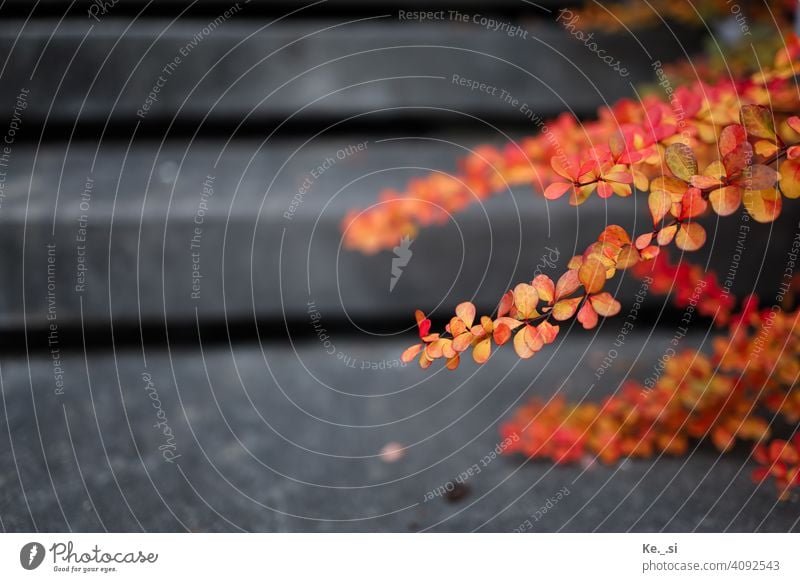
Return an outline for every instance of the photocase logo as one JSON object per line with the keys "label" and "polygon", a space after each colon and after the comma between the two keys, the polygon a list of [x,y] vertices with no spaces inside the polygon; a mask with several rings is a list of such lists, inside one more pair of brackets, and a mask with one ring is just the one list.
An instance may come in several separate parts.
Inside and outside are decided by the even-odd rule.
{"label": "photocase logo", "polygon": [[402,238],[399,246],[394,247],[393,251],[395,256],[392,260],[391,273],[391,277],[389,287],[389,291],[392,292],[403,273],[403,269],[407,266],[413,254],[410,247],[414,240],[407,236]]}
{"label": "photocase logo", "polygon": [[33,570],[40,566],[45,557],[45,549],[42,544],[35,542],[29,542],[23,546],[20,552],[20,562],[23,568],[27,570]]}

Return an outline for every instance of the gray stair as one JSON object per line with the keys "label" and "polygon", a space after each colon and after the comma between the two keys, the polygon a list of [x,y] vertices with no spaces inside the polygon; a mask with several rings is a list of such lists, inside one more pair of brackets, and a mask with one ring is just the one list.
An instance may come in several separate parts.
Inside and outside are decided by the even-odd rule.
{"label": "gray stair", "polygon": [[[533,395],[596,399],[613,392],[624,376],[645,377],[671,340],[671,333],[641,330],[630,336],[610,371],[598,382],[594,375],[616,334],[575,331],[531,360],[520,362],[510,348],[497,351],[489,363],[479,369],[467,362],[455,373],[426,373],[412,367],[362,371],[361,362],[393,361],[406,343],[334,337],[336,349],[356,361],[354,368],[327,354],[318,342],[181,351],[145,350],[146,364],[138,351],[65,355],[61,361],[68,388],[56,396],[51,358],[2,359],[2,403],[11,433],[0,431],[0,517],[6,530],[146,531],[408,531],[513,531],[565,486],[571,493],[534,525],[534,531],[798,531],[797,503],[776,503],[773,485],[755,486],[748,477],[753,466],[743,449],[723,456],[704,444],[685,457],[623,462],[612,466],[580,464],[554,467],[547,461],[526,462],[522,457],[499,457],[483,465],[481,461],[501,440],[496,427],[521,401]],[[483,469],[466,480],[469,491],[461,500],[451,502],[430,493],[478,463]],[[158,448],[167,442],[155,425],[159,408],[173,432],[174,460],[167,463]],[[391,440],[408,447],[402,460],[387,465],[376,456]],[[702,333],[685,338],[685,347],[702,346]]]}
{"label": "gray stair", "polygon": [[[341,222],[347,210],[374,204],[382,187],[400,187],[429,168],[456,171],[454,160],[483,137],[474,135],[448,136],[454,145],[428,138],[390,139],[371,137],[363,151],[334,164],[317,179],[289,219],[285,214],[303,181],[314,168],[356,142],[351,137],[321,138],[311,142],[238,140],[227,146],[214,142],[169,142],[162,147],[110,145],[99,150],[87,144],[53,145],[38,151],[28,147],[15,149],[0,215],[3,272],[19,274],[0,290],[0,324],[7,329],[46,324],[50,306],[47,293],[48,275],[54,276],[57,317],[62,325],[79,325],[82,305],[84,322],[192,321],[231,319],[306,319],[309,300],[328,317],[369,325],[379,311],[383,318],[409,318],[416,307],[446,315],[460,300],[473,299],[487,309],[515,282],[530,279],[537,267],[557,277],[571,256],[591,242],[606,224],[619,224],[640,232],[649,227],[645,199],[593,199],[577,209],[562,200],[551,204],[528,188],[516,188],[456,216],[449,225],[425,229],[412,246],[413,256],[394,289],[390,291],[392,251],[367,256],[341,248]],[[782,274],[769,266],[783,263],[800,215],[798,207],[787,202],[784,214],[773,226],[753,224],[731,290],[740,297],[756,290],[766,297],[774,294]],[[723,277],[735,263],[734,251],[741,223],[737,217],[706,221],[712,239],[702,252],[687,255],[688,260],[709,265]],[[610,283],[623,299],[631,302],[640,285],[627,274]],[[665,298],[653,294],[646,301],[659,309]],[[555,270],[541,261],[544,255],[558,258]],[[213,195],[204,197],[203,185],[211,177]],[[54,243],[55,264],[47,262]]]}
{"label": "gray stair", "polygon": [[[631,92],[631,81],[651,76],[650,64],[662,53],[675,54],[675,41],[664,35],[647,56],[633,39],[606,36],[602,41],[624,61],[631,74],[626,78],[611,72],[589,51],[550,20],[522,21],[528,38],[511,37],[470,22],[425,23],[398,21],[391,13],[339,21],[248,22],[245,8],[211,30],[202,19],[175,22],[146,20],[132,22],[107,17],[98,24],[91,19],[6,21],[0,29],[0,50],[10,56],[3,72],[0,105],[9,112],[21,88],[31,90],[26,122],[65,124],[118,122],[169,123],[185,119],[193,122],[287,120],[322,116],[340,118],[372,112],[383,113],[382,119],[408,112],[435,118],[442,108],[518,122],[520,112],[499,97],[503,89],[544,117],[569,109],[584,114]],[[498,88],[495,95],[453,84],[453,74]],[[24,35],[17,37],[24,24]]]}

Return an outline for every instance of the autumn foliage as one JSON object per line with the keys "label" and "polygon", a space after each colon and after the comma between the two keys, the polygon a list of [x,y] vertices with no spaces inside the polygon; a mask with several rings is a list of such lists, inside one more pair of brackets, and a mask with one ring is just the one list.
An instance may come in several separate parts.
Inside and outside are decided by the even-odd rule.
{"label": "autumn foliage", "polygon": [[736,310],[736,301],[720,288],[713,276],[685,263],[673,266],[665,257],[665,248],[673,245],[686,253],[700,249],[708,239],[702,218],[745,212],[753,222],[770,223],[780,215],[784,201],[800,198],[800,93],[794,79],[800,67],[800,41],[792,36],[768,68],[746,78],[708,84],[698,81],[670,92],[669,100],[650,95],[638,103],[628,99],[600,111],[597,121],[580,123],[567,113],[543,127],[541,134],[501,148],[481,146],[462,162],[460,175],[435,174],[411,181],[406,192],[383,192],[380,204],[348,214],[343,227],[345,246],[370,253],[395,246],[403,236],[415,236],[420,228],[440,222],[475,201],[513,186],[530,185],[548,200],[580,205],[590,198],[646,196],[653,227],[635,234],[615,225],[607,226],[583,252],[570,260],[564,273],[553,279],[544,274],[517,284],[500,298],[494,314],[478,314],[472,302],[461,303],[443,330],[436,332],[422,311],[416,314],[420,340],[401,355],[406,362],[416,359],[424,369],[441,359],[447,368],[455,369],[467,353],[478,365],[488,361],[493,350],[509,342],[519,357],[527,360],[556,340],[563,324],[574,319],[585,329],[593,329],[601,319],[620,313],[621,303],[607,291],[607,281],[626,268],[652,279],[652,291],[666,292],[673,287],[676,304],[687,303],[699,280],[703,282],[697,310],[728,329],[710,356],[690,350],[678,354],[665,364],[665,372],[651,388],[630,382],[601,404],[570,404],[561,399],[530,401],[502,430],[519,436],[514,451],[559,462],[574,461],[588,454],[610,463],[624,456],[684,453],[696,440],[708,437],[721,452],[730,449],[738,439],[756,444],[753,457],[761,465],[756,478],[773,477],[782,495],[800,483],[799,440],[766,442],[773,422],[762,411],[796,424],[800,419],[798,311],[758,309],[752,297]]}

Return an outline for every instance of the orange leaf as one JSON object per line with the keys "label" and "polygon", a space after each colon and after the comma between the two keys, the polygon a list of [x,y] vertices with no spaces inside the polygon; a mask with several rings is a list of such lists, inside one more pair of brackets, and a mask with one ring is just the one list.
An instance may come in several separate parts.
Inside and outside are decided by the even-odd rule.
{"label": "orange leaf", "polygon": [[555,200],[561,197],[569,190],[573,187],[573,184],[564,182],[555,182],[546,187],[544,193],[544,197],[549,200]]}
{"label": "orange leaf", "polygon": [[467,327],[464,321],[460,317],[456,316],[451,319],[449,324],[447,327],[447,331],[454,337],[458,336],[468,331]]}
{"label": "orange leaf", "polygon": [[675,244],[681,249],[687,251],[695,251],[702,247],[706,239],[706,233],[704,228],[700,225],[694,222],[683,223],[675,237]]}
{"label": "orange leaf", "polygon": [[476,344],[472,352],[473,358],[476,363],[481,364],[485,363],[488,359],[490,355],[491,351],[491,339],[487,337]]}
{"label": "orange leaf", "polygon": [[453,339],[453,349],[457,352],[462,352],[469,348],[474,339],[474,337],[470,332],[466,332],[458,336]]}
{"label": "orange leaf", "polygon": [[494,341],[499,345],[503,345],[508,342],[512,335],[511,328],[507,325],[502,323],[497,325],[496,324],[493,334]]}
{"label": "orange leaf", "polygon": [[544,321],[539,324],[538,328],[538,332],[542,339],[545,344],[550,344],[555,340],[560,329],[558,325],[553,325],[546,321]]}
{"label": "orange leaf", "polygon": [[592,306],[598,315],[605,317],[613,316],[618,314],[621,308],[621,304],[616,300],[607,291],[599,294],[591,296],[589,299]]}
{"label": "orange leaf", "polygon": [[715,212],[721,216],[727,216],[735,212],[740,206],[742,199],[742,190],[735,186],[728,186],[712,191],[709,196],[709,200]]}
{"label": "orange leaf", "polygon": [[652,233],[646,233],[641,235],[637,237],[635,243],[635,247],[641,251],[648,246],[649,246],[655,234],[651,232]]}
{"label": "orange leaf", "polygon": [[731,176],[741,171],[753,162],[753,147],[747,142],[743,142],[733,150],[723,157],[723,164],[726,176]]}
{"label": "orange leaf", "polygon": [[457,353],[453,346],[453,340],[449,339],[441,339],[442,345],[442,356],[448,359],[451,359],[457,355]]}
{"label": "orange leaf", "polygon": [[428,359],[426,352],[423,350],[420,356],[419,360],[419,364],[422,369],[427,369],[433,362],[434,361],[429,358]]}
{"label": "orange leaf", "polygon": [[540,274],[535,277],[532,282],[532,285],[536,291],[539,299],[540,299],[550,304],[553,300],[555,295],[555,287],[553,281],[547,275]]}
{"label": "orange leaf", "polygon": [[569,270],[560,277],[556,285],[555,299],[562,297],[567,296],[575,292],[581,284],[576,270]]}
{"label": "orange leaf", "polygon": [[544,340],[540,335],[536,327],[527,324],[524,329],[519,332],[518,335],[524,335],[525,342],[529,349],[534,352],[538,352],[544,345]]}
{"label": "orange leaf", "polygon": [[720,153],[724,156],[732,151],[741,143],[747,140],[747,136],[744,127],[738,124],[734,124],[724,128],[720,134],[719,139],[719,145]]}
{"label": "orange leaf", "polygon": [[641,257],[645,260],[650,260],[655,258],[660,252],[660,248],[654,244],[640,250]]}
{"label": "orange leaf", "polygon": [[695,217],[703,213],[707,207],[707,203],[704,199],[700,190],[696,188],[690,188],[684,195],[681,204],[681,210],[678,219],[683,220]]}
{"label": "orange leaf", "polygon": [[450,370],[455,370],[458,366],[460,362],[460,356],[461,355],[457,354],[455,356],[447,360],[446,364],[446,368]]}
{"label": "orange leaf", "polygon": [[782,207],[782,199],[779,192],[775,189],[745,191],[743,197],[743,203],[748,212],[757,222],[768,223],[773,221],[780,215]]}
{"label": "orange leaf", "polygon": [[770,157],[777,153],[780,147],[774,142],[766,140],[760,140],[754,143],[754,149],[755,153],[761,156],[766,157]]}
{"label": "orange leaf", "polygon": [[572,181],[576,177],[573,163],[564,156],[558,156],[553,156],[550,161],[550,164],[553,170],[559,175]]}
{"label": "orange leaf", "polygon": [[531,285],[524,283],[519,283],[514,290],[514,302],[518,312],[519,317],[523,319],[528,319],[537,315],[536,308],[538,301],[538,295],[535,289]]}
{"label": "orange leaf", "polygon": [[423,349],[423,344],[416,344],[411,346],[404,351],[401,356],[401,361],[407,364],[413,360],[419,353]]}
{"label": "orange leaf", "polygon": [[602,290],[606,280],[606,266],[596,258],[592,257],[584,261],[578,272],[578,277],[580,281],[584,286],[588,294],[596,293]]}
{"label": "orange leaf", "polygon": [[625,269],[637,264],[640,260],[640,256],[638,251],[632,244],[628,244],[623,246],[618,255],[616,261],[616,267],[620,269]]}
{"label": "orange leaf", "polygon": [[503,296],[498,306],[498,317],[503,317],[509,313],[514,301],[512,292],[508,290]]}
{"label": "orange leaf", "polygon": [[651,191],[648,197],[648,204],[653,221],[655,225],[659,224],[663,218],[669,211],[673,202],[671,196],[664,191],[660,190]]}
{"label": "orange leaf", "polygon": [[669,244],[674,238],[678,230],[678,225],[671,225],[660,230],[657,234],[657,243],[661,246],[665,246]]}
{"label": "orange leaf", "polygon": [[575,297],[577,298],[566,299],[558,301],[554,306],[552,312],[553,317],[558,321],[564,321],[572,317],[575,313],[583,297]]}
{"label": "orange leaf", "polygon": [[663,191],[671,195],[675,199],[680,200],[687,188],[687,184],[683,181],[669,176],[659,176],[653,180],[650,186],[651,191]]}
{"label": "orange leaf", "polygon": [[791,199],[796,199],[800,197],[800,160],[787,160],[782,162],[779,168],[780,176],[780,188],[784,196]]}
{"label": "orange leaf", "polygon": [[516,319],[509,317],[498,317],[494,322],[495,329],[499,325],[503,324],[513,330],[524,324]]}
{"label": "orange leaf", "polygon": [[702,175],[693,176],[690,182],[694,188],[702,189],[706,189],[714,187],[717,187],[721,185],[721,180],[715,177]]}
{"label": "orange leaf", "polygon": [[515,335],[513,340],[515,351],[519,357],[523,359],[527,359],[533,356],[535,352],[529,348],[525,339],[525,330],[522,330]]}
{"label": "orange leaf", "polygon": [[613,244],[617,246],[622,246],[631,242],[630,237],[625,229],[618,225],[610,225],[606,227],[598,238],[598,242],[605,242]]}
{"label": "orange leaf", "polygon": [[598,317],[597,313],[589,302],[585,302],[580,309],[578,313],[577,318],[584,328],[588,330],[594,328],[598,322]]}
{"label": "orange leaf", "polygon": [[476,313],[476,309],[474,305],[470,302],[464,302],[459,304],[456,308],[456,315],[463,321],[467,328],[472,327]]}

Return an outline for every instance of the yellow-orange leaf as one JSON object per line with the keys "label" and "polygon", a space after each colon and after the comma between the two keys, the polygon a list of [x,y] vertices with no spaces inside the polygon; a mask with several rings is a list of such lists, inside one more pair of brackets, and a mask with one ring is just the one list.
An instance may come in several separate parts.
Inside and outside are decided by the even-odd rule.
{"label": "yellow-orange leaf", "polygon": [[611,296],[611,294],[605,292],[590,297],[590,299],[592,306],[599,316],[610,317],[618,314],[621,308],[621,304]]}
{"label": "yellow-orange leaf", "polygon": [[485,363],[488,359],[490,355],[491,351],[491,339],[488,337],[476,343],[472,353],[474,361],[479,364]]}
{"label": "yellow-orange leaf", "polygon": [[694,222],[690,222],[682,224],[675,237],[675,242],[678,247],[686,251],[695,251],[702,247],[706,239],[706,231],[702,226]]}
{"label": "yellow-orange leaf", "polygon": [[526,325],[526,327],[517,334],[520,335],[524,335],[525,342],[530,350],[537,353],[544,345],[544,340],[540,335],[536,327]]}
{"label": "yellow-orange leaf", "polygon": [[453,349],[458,352],[462,352],[466,350],[470,346],[474,339],[474,336],[470,332],[466,332],[454,338],[453,343]]}
{"label": "yellow-orange leaf", "polygon": [[514,344],[515,351],[519,357],[523,359],[527,359],[533,356],[535,352],[529,348],[525,339],[525,330],[522,330],[514,336],[513,344]]}
{"label": "yellow-orange leaf", "polygon": [[779,170],[780,174],[780,188],[784,196],[791,199],[797,199],[800,195],[800,160],[787,160],[781,163]]}
{"label": "yellow-orange leaf", "polygon": [[648,204],[653,221],[654,224],[659,224],[665,215],[669,212],[673,202],[672,197],[667,193],[661,190],[651,191],[648,197]]}
{"label": "yellow-orange leaf", "polygon": [[776,137],[772,112],[767,107],[760,105],[744,105],[740,110],[740,115],[741,123],[750,137],[755,137],[762,138],[774,141]]}
{"label": "yellow-orange leaf", "polygon": [[535,277],[532,282],[532,285],[536,291],[539,299],[540,299],[550,304],[553,300],[555,295],[555,286],[552,280],[547,275],[540,274]]}
{"label": "yellow-orange leaf", "polygon": [[623,246],[623,245],[631,242],[630,237],[625,229],[618,225],[608,225],[598,238],[598,241],[610,243],[619,246]]}
{"label": "yellow-orange leaf", "polygon": [[742,190],[736,186],[728,186],[712,191],[709,196],[709,200],[715,212],[721,216],[727,216],[733,213],[739,208],[742,198]]}
{"label": "yellow-orange leaf", "polygon": [[663,246],[668,245],[672,241],[676,234],[678,229],[678,225],[671,225],[660,230],[657,235],[657,241],[658,245]]}
{"label": "yellow-orange leaf", "polygon": [[743,198],[743,203],[748,212],[757,222],[768,223],[773,221],[780,215],[782,207],[782,199],[779,192],[775,189],[770,189],[766,190],[761,190],[745,191]]}
{"label": "yellow-orange leaf", "polygon": [[556,338],[560,328],[556,325],[553,325],[546,321],[544,321],[538,325],[538,332],[542,339],[545,344],[549,344],[553,342]]}
{"label": "yellow-orange leaf", "polygon": [[697,161],[693,151],[687,145],[680,143],[675,143],[667,147],[665,154],[665,160],[669,168],[676,177],[684,181],[689,181],[693,175],[698,173]]}
{"label": "yellow-orange leaf", "polygon": [[638,251],[632,244],[627,244],[621,248],[616,260],[616,267],[620,269],[625,269],[637,264],[640,260],[640,256]]}
{"label": "yellow-orange leaf", "polygon": [[407,364],[411,362],[419,353],[423,349],[423,344],[416,344],[411,346],[404,351],[401,356],[401,361]]}
{"label": "yellow-orange leaf", "polygon": [[649,246],[653,238],[654,233],[646,233],[637,237],[635,243],[635,247],[640,251],[644,249]]}
{"label": "yellow-orange leaf", "polygon": [[651,191],[663,191],[669,194],[675,199],[680,200],[688,185],[683,181],[669,176],[659,176],[652,181],[650,185]]}
{"label": "yellow-orange leaf", "polygon": [[523,325],[523,323],[516,319],[509,317],[498,317],[494,322],[495,329],[500,323],[505,325],[511,329],[515,329],[521,325]]}
{"label": "yellow-orange leaf", "polygon": [[556,303],[553,308],[552,314],[554,318],[559,321],[564,321],[572,317],[575,313],[582,298],[580,296],[575,298],[561,300]]}
{"label": "yellow-orange leaf", "polygon": [[592,257],[584,261],[578,272],[578,277],[580,281],[584,286],[588,294],[596,293],[602,290],[606,280],[606,267],[602,262],[597,259]]}
{"label": "yellow-orange leaf", "polygon": [[514,290],[514,302],[518,312],[518,316],[523,319],[528,319],[537,316],[536,308],[538,301],[538,295],[535,289],[531,285],[524,283],[519,283]]}
{"label": "yellow-orange leaf", "polygon": [[466,327],[471,327],[474,321],[476,313],[476,309],[474,305],[470,302],[464,302],[459,304],[456,308],[456,313],[459,318],[465,323]]}
{"label": "yellow-orange leaf", "polygon": [[452,336],[455,337],[460,335],[468,331],[465,322],[458,316],[451,318],[449,325],[447,329]]}

